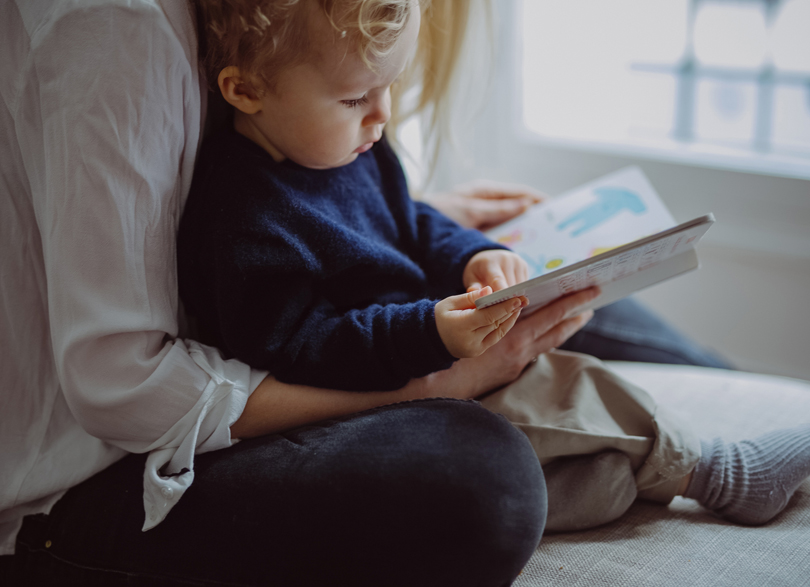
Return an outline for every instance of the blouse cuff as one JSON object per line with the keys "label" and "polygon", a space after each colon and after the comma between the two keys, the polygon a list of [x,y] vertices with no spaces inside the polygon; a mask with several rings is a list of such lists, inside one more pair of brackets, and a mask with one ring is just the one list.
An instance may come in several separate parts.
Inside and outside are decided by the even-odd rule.
{"label": "blouse cuff", "polygon": [[145,520],[143,532],[157,526],[180,499],[194,479],[193,463],[195,454],[226,448],[239,441],[231,438],[230,427],[240,416],[250,395],[266,376],[267,372],[252,369],[243,363],[233,360],[225,361],[216,349],[191,341],[186,341],[189,355],[199,367],[209,375],[210,379],[195,406],[164,435],[160,442],[161,448],[151,451],[147,459],[144,474],[144,498]]}

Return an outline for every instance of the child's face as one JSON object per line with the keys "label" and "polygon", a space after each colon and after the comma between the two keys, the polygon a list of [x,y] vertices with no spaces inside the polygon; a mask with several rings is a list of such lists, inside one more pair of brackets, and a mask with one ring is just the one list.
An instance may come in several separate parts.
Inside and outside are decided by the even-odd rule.
{"label": "child's face", "polygon": [[372,70],[367,67],[356,52],[347,53],[347,41],[336,37],[334,30],[322,15],[318,15],[323,22],[314,22],[309,31],[319,32],[314,43],[315,57],[302,64],[288,68],[278,76],[275,91],[268,91],[261,99],[261,111],[251,117],[252,130],[261,134],[261,143],[276,160],[288,158],[305,167],[321,169],[343,166],[355,160],[359,153],[366,151],[382,136],[383,128],[390,117],[390,86],[402,71],[415,46],[420,23],[419,10],[414,8],[398,41],[386,60]]}

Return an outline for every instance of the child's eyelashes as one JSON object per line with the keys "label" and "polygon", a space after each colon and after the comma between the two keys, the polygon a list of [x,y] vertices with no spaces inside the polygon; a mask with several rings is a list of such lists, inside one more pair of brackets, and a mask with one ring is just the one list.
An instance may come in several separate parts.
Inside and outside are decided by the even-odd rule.
{"label": "child's eyelashes", "polygon": [[368,96],[364,96],[358,99],[344,100],[340,102],[344,105],[349,108],[355,108],[358,106],[365,105],[368,101]]}

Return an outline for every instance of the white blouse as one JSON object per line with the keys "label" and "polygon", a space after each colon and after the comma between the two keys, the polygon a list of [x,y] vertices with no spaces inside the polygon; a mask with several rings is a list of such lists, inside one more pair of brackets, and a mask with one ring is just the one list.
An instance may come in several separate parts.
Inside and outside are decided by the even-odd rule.
{"label": "white blouse", "polygon": [[144,476],[145,531],[160,522],[192,482],[194,454],[231,446],[229,427],[240,416],[249,395],[266,374],[236,361],[224,361],[216,350],[180,337],[175,252],[175,235],[200,139],[205,94],[197,69],[195,23],[186,0],[3,0],[0,9],[0,358],[0,554],[11,554],[23,515],[48,511],[65,491],[131,452],[149,453]]}

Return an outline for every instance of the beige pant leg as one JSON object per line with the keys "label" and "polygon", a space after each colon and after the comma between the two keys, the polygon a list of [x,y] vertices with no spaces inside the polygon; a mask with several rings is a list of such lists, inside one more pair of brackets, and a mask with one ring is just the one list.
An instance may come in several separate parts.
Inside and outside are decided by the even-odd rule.
{"label": "beige pant leg", "polygon": [[689,425],[658,405],[646,392],[614,374],[600,361],[587,355],[561,351],[543,354],[513,383],[481,399],[482,405],[493,412],[503,414],[528,437],[543,466],[559,457],[597,453],[608,450],[618,450],[628,455],[635,475],[636,484],[641,498],[667,503],[676,495],[680,482],[695,466],[700,456],[700,441]]}

